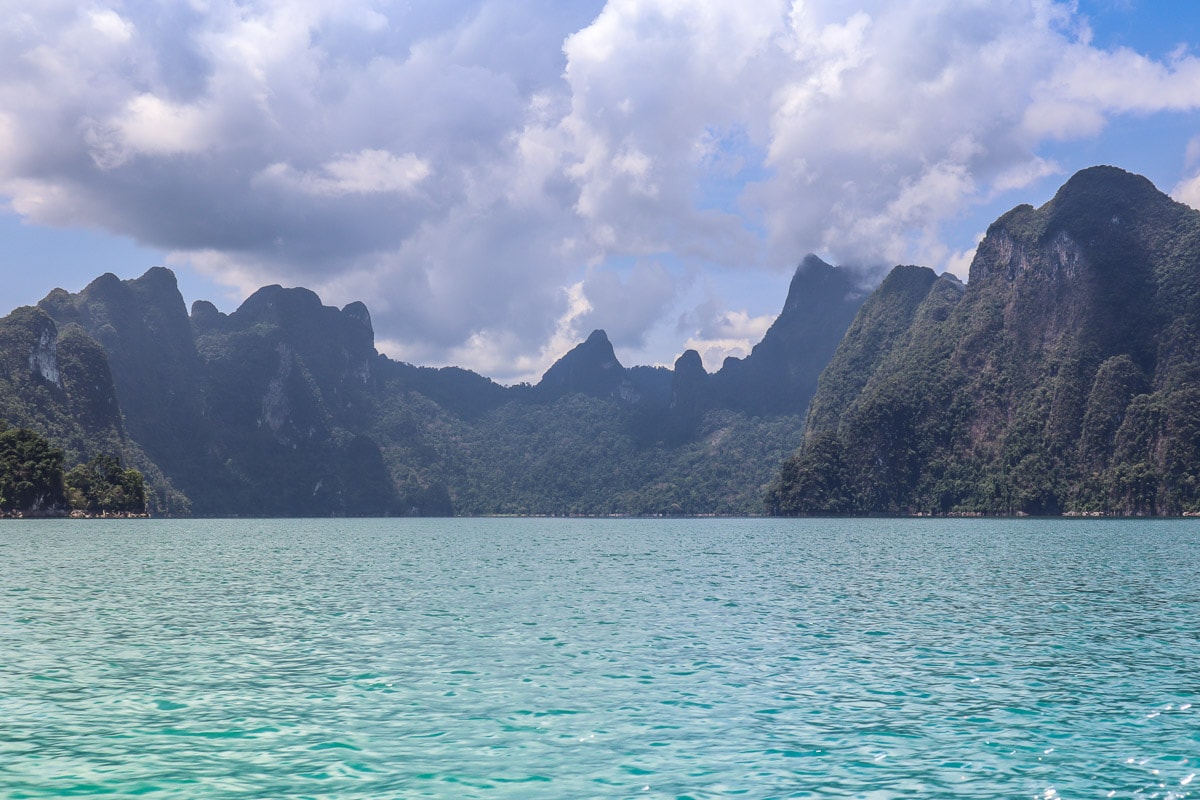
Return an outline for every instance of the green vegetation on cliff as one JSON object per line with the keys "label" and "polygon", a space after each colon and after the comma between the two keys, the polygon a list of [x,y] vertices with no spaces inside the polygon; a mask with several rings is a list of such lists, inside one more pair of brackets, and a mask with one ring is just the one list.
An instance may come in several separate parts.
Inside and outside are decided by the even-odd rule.
{"label": "green vegetation on cliff", "polygon": [[87,463],[76,466],[64,475],[63,470],[64,453],[45,438],[31,430],[23,428],[4,429],[0,423],[0,512],[47,516],[65,513],[69,509],[91,514],[110,513],[141,513],[145,511],[146,501],[142,474],[134,469],[123,469],[118,458],[106,455],[97,456]]}
{"label": "green vegetation on cliff", "polygon": [[[1147,180],[1108,166],[1077,173],[1042,209],[1020,206],[996,221],[980,245],[965,290],[950,278],[921,281],[930,288],[922,298],[909,268],[898,268],[867,303],[823,375],[807,421],[805,446],[786,463],[768,501],[774,513],[1180,514],[1200,509],[1200,214],[1158,192]],[[886,315],[872,315],[883,307],[897,309]]]}
{"label": "green vegetation on cliff", "polygon": [[42,437],[27,429],[7,429],[0,433],[0,511],[46,513],[65,507],[66,503],[62,469],[63,454]]}

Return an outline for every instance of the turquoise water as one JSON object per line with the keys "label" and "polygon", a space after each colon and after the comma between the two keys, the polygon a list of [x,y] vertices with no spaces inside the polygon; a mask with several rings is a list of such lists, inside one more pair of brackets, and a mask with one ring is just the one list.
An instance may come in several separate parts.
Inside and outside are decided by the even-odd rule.
{"label": "turquoise water", "polygon": [[368,521],[11,521],[0,524],[0,798],[85,796],[171,798],[786,798],[1200,798],[1200,523],[1185,521],[372,520]]}

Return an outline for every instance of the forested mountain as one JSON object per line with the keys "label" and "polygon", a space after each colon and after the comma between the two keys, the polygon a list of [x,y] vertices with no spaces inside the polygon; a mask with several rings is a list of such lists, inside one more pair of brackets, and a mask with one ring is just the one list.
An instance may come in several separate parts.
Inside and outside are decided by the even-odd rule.
{"label": "forested mountain", "polygon": [[804,447],[786,463],[770,499],[775,513],[1029,513],[1176,514],[1200,510],[1200,212],[1170,200],[1145,179],[1109,166],[1078,172],[1044,207],[1019,206],[993,223],[979,247],[966,286],[922,268],[898,266],[865,303],[821,378],[807,417]]}
{"label": "forested mountain", "polygon": [[1200,512],[1200,213],[1173,201],[1143,179],[1110,166],[1079,172],[1043,207],[1020,206],[993,223],[977,252],[967,284],[919,266],[897,266],[867,299],[847,272],[810,257],[796,271],[782,313],[751,353],[709,374],[693,350],[680,356],[672,369],[622,366],[602,329],[555,362],[536,385],[505,387],[464,369],[416,367],[377,353],[370,315],[362,303],[332,309],[306,288],[263,287],[229,315],[200,300],[187,312],[171,271],[155,268],[133,281],[103,275],[76,295],[57,288],[35,307],[19,308],[0,321],[0,421],[42,435],[68,466],[81,465],[72,497],[80,504],[99,475],[109,475],[103,496],[123,497],[116,459],[143,472],[154,513],[213,515],[554,514],[661,514],[758,513],[766,488],[773,513],[1028,514],[1082,513],[1165,514]]}
{"label": "forested mountain", "polygon": [[134,281],[103,275],[76,295],[57,288],[35,307],[18,309],[0,322],[0,420],[40,432],[64,450],[68,464],[117,455],[146,474],[152,509],[159,514],[261,515],[757,513],[778,465],[800,442],[802,417],[818,376],[865,296],[846,273],[810,257],[796,272],[781,316],[750,355],[708,375],[695,352],[684,353],[675,369],[621,366],[603,330],[595,332],[550,368],[536,386],[504,387],[466,370],[422,368],[394,361],[376,352],[370,314],[361,302],[334,309],[304,288],[263,287],[229,315],[200,300],[187,311],[171,271],[156,267]]}

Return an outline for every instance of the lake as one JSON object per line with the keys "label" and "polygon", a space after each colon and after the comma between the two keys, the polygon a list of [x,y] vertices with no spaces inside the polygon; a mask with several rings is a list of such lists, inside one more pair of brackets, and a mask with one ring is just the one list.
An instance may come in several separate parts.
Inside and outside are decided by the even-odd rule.
{"label": "lake", "polygon": [[0,524],[0,798],[84,796],[170,798],[1005,798],[1200,797],[1200,521],[992,520],[624,520],[454,519],[428,520],[6,521]]}

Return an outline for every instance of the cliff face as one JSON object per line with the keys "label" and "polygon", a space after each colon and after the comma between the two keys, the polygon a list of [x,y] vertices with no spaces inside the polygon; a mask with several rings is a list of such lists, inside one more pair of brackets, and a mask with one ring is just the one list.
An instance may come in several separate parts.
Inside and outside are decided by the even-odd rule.
{"label": "cliff face", "polygon": [[165,473],[188,485],[191,472],[209,472],[213,465],[204,457],[209,445],[204,424],[204,396],[200,366],[184,303],[172,272],[155,267],[136,280],[122,281],[112,274],[102,275],[76,295],[57,288],[37,305],[61,326],[72,326],[101,347],[111,368],[116,397],[129,436],[145,453],[145,458],[137,460],[138,467],[149,471],[152,484],[158,484],[157,500],[177,507],[183,500],[175,495],[174,483],[162,477]]}
{"label": "cliff face", "polygon": [[[92,430],[103,421],[78,409],[65,409],[63,418],[92,427],[76,436],[78,461],[101,452],[123,452],[147,474],[158,513],[268,515],[386,514],[401,510],[379,448],[362,433],[372,413],[373,366],[378,360],[367,309],[357,302],[342,310],[325,307],[309,290],[266,287],[252,296],[233,314],[223,315],[208,303],[197,303],[190,319],[171,271],[155,267],[138,279],[122,281],[111,275],[102,276],[76,295],[57,289],[26,315],[43,320],[44,340],[35,358],[44,393],[69,396],[72,384],[95,406],[108,406],[113,428],[128,437],[122,449]],[[59,369],[64,353],[91,353],[92,373],[111,372],[107,397],[98,378],[84,386],[71,369]],[[53,425],[34,425],[38,429],[54,433]],[[13,414],[13,423],[25,424],[24,416]],[[68,333],[54,338],[58,326]]]}
{"label": "cliff face", "polygon": [[867,295],[857,284],[851,273],[827,264],[811,254],[800,264],[794,275],[782,310],[763,338],[744,359],[728,359],[703,390],[710,397],[699,402],[712,406],[733,408],[757,415],[804,414],[816,390],[818,377],[832,356]]}
{"label": "cliff face", "polygon": [[376,515],[404,513],[378,446],[364,431],[374,415],[377,360],[369,312],[360,302],[340,310],[323,305],[313,291],[269,286],[254,293],[233,313],[225,316],[206,303],[193,304],[192,321],[207,399],[205,415],[215,451],[222,461],[221,481],[204,486],[205,508],[220,509],[236,506],[242,514],[293,515]]}
{"label": "cliff face", "polygon": [[113,454],[130,455],[129,441],[126,436],[109,363],[103,349],[75,325],[60,326],[39,307],[23,307],[0,320],[0,419],[9,425],[42,431],[66,451],[68,458],[82,460],[89,451],[91,442],[102,442]]}
{"label": "cliff face", "polygon": [[[950,280],[894,272],[864,307],[825,373],[808,419],[805,448],[789,461],[771,500],[778,513],[1150,513],[1177,513],[1200,508],[1198,447],[1200,355],[1195,332],[1200,328],[1200,214],[1167,198],[1144,179],[1108,166],[1077,173],[1042,209],[1020,206],[994,222],[977,252],[965,291]],[[838,473],[836,487],[817,486],[817,474]]]}

